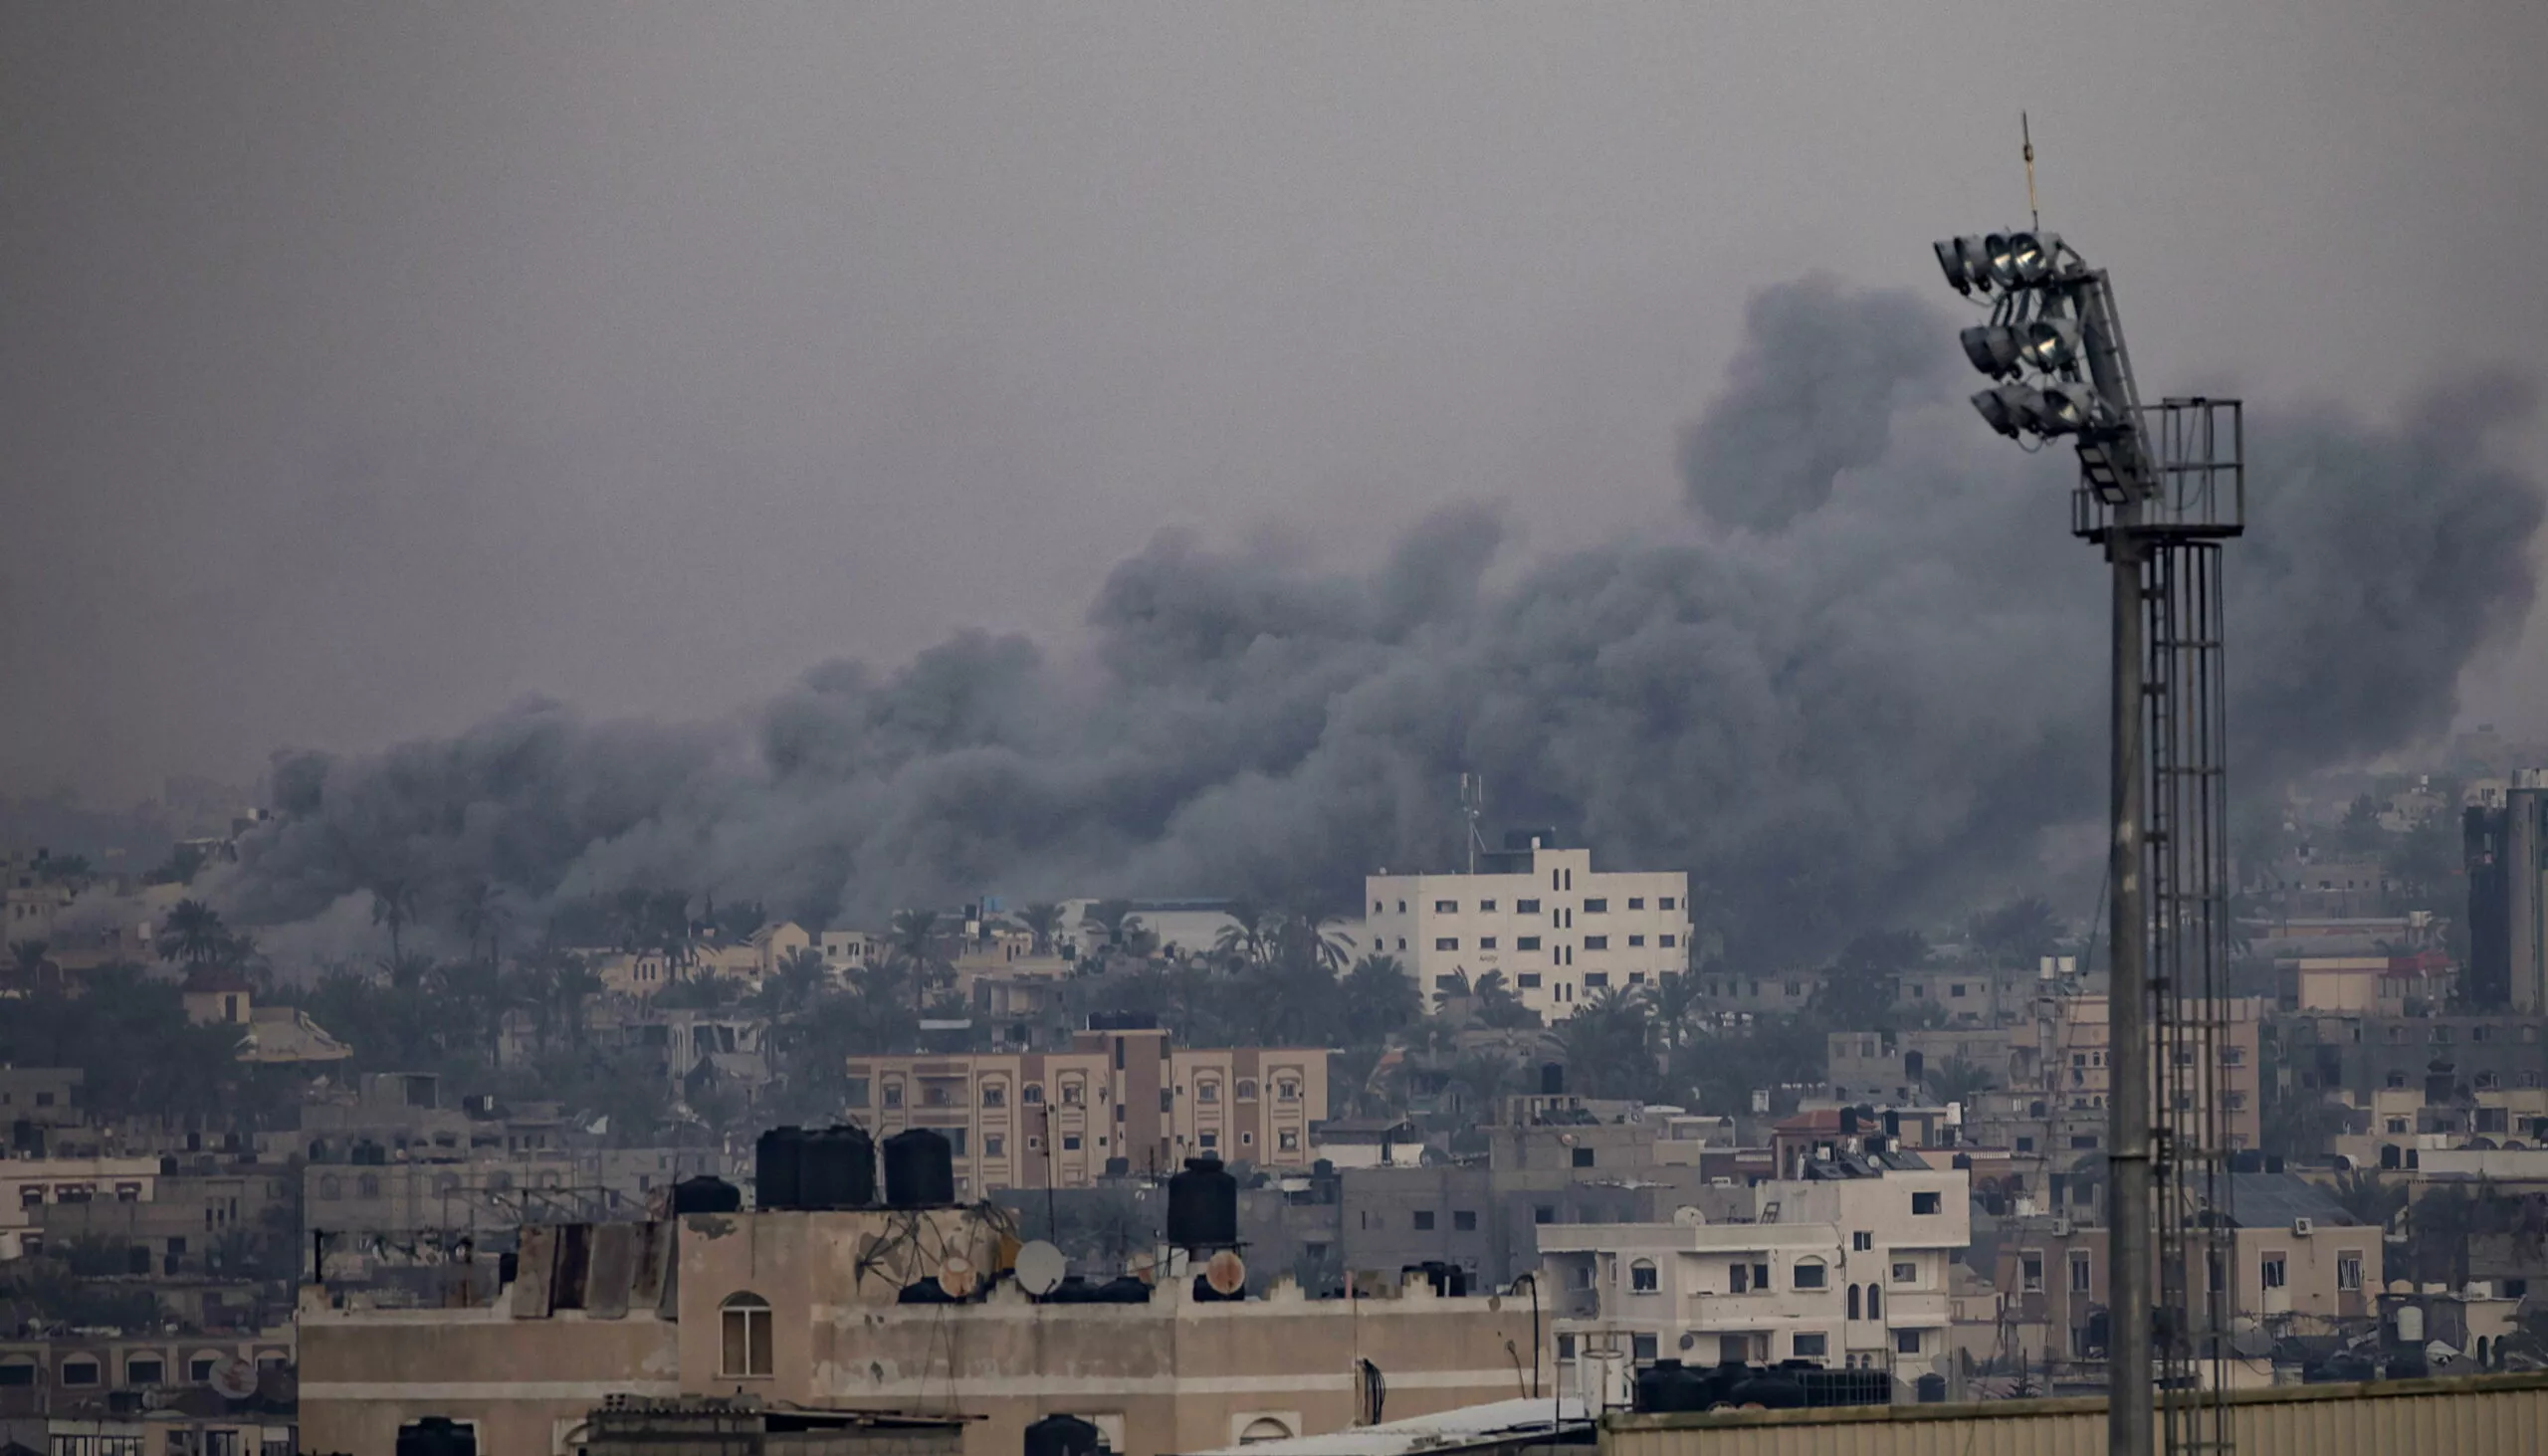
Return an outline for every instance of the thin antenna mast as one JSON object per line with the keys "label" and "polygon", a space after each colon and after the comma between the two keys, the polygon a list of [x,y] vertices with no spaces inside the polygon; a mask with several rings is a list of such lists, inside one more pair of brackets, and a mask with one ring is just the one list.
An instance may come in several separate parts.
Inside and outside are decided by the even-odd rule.
{"label": "thin antenna mast", "polygon": [[2030,126],[2026,111],[2021,110],[2021,132],[2022,150],[2029,204],[2030,228],[2040,231],[2039,213],[2037,209],[2034,175],[2034,154],[2030,138]]}
{"label": "thin antenna mast", "polygon": [[1477,861],[1482,845],[1480,824],[1485,801],[1482,774],[1463,772],[1460,777],[1460,798],[1462,815],[1465,821],[1467,842],[1467,873],[1473,877],[1477,872]]}

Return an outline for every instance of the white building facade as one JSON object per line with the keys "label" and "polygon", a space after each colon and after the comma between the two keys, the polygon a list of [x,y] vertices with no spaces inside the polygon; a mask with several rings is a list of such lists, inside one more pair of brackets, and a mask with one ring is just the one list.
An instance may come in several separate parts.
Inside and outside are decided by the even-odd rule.
{"label": "white building facade", "polygon": [[1687,874],[1678,872],[1595,872],[1589,849],[1551,847],[1544,837],[1529,837],[1521,846],[1486,856],[1477,874],[1411,875],[1377,874],[1367,877],[1366,932],[1370,950],[1396,956],[1408,968],[1429,1005],[1433,994],[1496,970],[1522,1001],[1550,1021],[1564,1020],[1583,1000],[1605,988],[1625,992],[1684,971],[1690,931]]}
{"label": "white building facade", "polygon": [[1904,1381],[1945,1367],[1951,1323],[1950,1266],[1970,1243],[1969,1173],[1921,1166],[1918,1156],[1894,1152],[1873,1172],[1703,1191],[1713,1195],[1663,1224],[1551,1225],[1538,1228],[1545,1280],[1556,1301],[1561,1388],[1598,1400],[1623,1390],[1637,1367],[1664,1356],[1693,1364],[1808,1358],[1829,1367],[1885,1368]]}

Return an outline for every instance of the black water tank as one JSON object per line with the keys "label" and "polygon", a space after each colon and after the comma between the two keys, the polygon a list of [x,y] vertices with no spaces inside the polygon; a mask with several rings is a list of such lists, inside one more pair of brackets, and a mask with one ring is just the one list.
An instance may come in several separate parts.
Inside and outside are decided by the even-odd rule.
{"label": "black water tank", "polygon": [[802,1129],[791,1125],[767,1130],[757,1139],[755,1161],[755,1207],[762,1209],[789,1209],[801,1207],[802,1160],[805,1135]]}
{"label": "black water tank", "polygon": [[799,1186],[800,1205],[809,1209],[846,1209],[872,1206],[875,1202],[875,1162],[873,1139],[862,1128],[841,1125],[807,1135],[803,1146]]}
{"label": "black water tank", "polygon": [[395,1456],[477,1456],[478,1447],[475,1427],[438,1416],[426,1416],[412,1423],[399,1426],[395,1438]]}
{"label": "black water tank", "polygon": [[1806,1390],[1793,1371],[1771,1368],[1756,1372],[1728,1392],[1725,1399],[1739,1406],[1757,1405],[1769,1409],[1785,1409],[1804,1408],[1807,1401]]}
{"label": "black water tank", "polygon": [[1166,1238],[1170,1245],[1189,1249],[1230,1247],[1238,1244],[1237,1183],[1216,1156],[1188,1158],[1183,1169],[1169,1178]]}
{"label": "black water tank", "polygon": [[1715,1382],[1704,1373],[1684,1366],[1677,1358],[1662,1358],[1638,1372],[1635,1383],[1634,1409],[1640,1413],[1698,1411],[1707,1409],[1715,1390]]}
{"label": "black water tank", "polygon": [[1944,1375],[1933,1372],[1918,1377],[1914,1383],[1917,1402],[1922,1403],[1942,1403],[1946,1400],[1948,1382]]}
{"label": "black water tank", "polygon": [[895,1208],[917,1208],[953,1205],[956,1201],[952,1146],[947,1138],[933,1130],[916,1128],[894,1135],[884,1143],[886,1203]]}
{"label": "black water tank", "polygon": [[742,1209],[742,1192],[736,1185],[714,1176],[700,1175],[678,1181],[671,1191],[672,1212],[676,1216],[695,1213],[732,1213]]}
{"label": "black water tank", "polygon": [[1096,1425],[1083,1419],[1065,1414],[1053,1414],[1040,1419],[1025,1427],[1022,1446],[1023,1456],[1093,1456],[1107,1449],[1103,1434]]}

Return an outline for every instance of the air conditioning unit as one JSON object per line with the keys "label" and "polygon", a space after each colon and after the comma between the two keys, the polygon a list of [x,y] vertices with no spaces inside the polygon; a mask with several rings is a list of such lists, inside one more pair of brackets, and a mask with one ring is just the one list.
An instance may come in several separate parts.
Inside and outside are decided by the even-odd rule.
{"label": "air conditioning unit", "polygon": [[2055,1215],[2051,1221],[2051,1233],[2054,1238],[2067,1238],[2074,1232],[2070,1217]]}
{"label": "air conditioning unit", "polygon": [[2303,1216],[2292,1219],[2291,1232],[2296,1236],[2310,1236],[2314,1230],[2314,1223],[2311,1218]]}

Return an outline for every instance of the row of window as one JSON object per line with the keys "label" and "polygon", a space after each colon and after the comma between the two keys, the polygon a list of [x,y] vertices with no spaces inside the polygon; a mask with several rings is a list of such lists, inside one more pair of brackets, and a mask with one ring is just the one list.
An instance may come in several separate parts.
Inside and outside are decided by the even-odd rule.
{"label": "row of window", "polygon": [[[1719,1359],[1745,1361],[1768,1358],[1768,1335],[1736,1334],[1719,1336]],[[1790,1356],[1819,1360],[1829,1358],[1830,1346],[1827,1331],[1800,1331],[1790,1334]],[[1929,1352],[1928,1332],[1920,1329],[1899,1329],[1892,1332],[1893,1349],[1897,1354],[1916,1355]],[[1631,1336],[1630,1357],[1637,1365],[1651,1365],[1658,1357],[1658,1336],[1639,1332]],[[1557,1359],[1571,1362],[1577,1355],[1577,1337],[1569,1332],[1556,1336]],[[1694,1332],[1683,1337],[1682,1349],[1695,1349],[1695,1342],[1703,1337]],[[1860,1357],[1853,1353],[1850,1358],[1851,1367],[1860,1367]]]}
{"label": "row of window", "polygon": [[[2360,1251],[2340,1250],[2336,1262],[2336,1284],[2339,1291],[2358,1292],[2364,1288],[2364,1256]],[[2266,1290],[2287,1288],[2287,1254],[2281,1250],[2261,1254],[2258,1267],[2259,1287]],[[2068,1289],[2073,1294],[2093,1294],[2093,1255],[2074,1251],[2067,1257]],[[2044,1290],[2044,1261],[2039,1253],[2027,1252],[2020,1257],[2021,1292],[2039,1293]]]}
{"label": "row of window", "polygon": [[[920,1107],[962,1107],[959,1087],[924,1078]],[[853,1076],[846,1078],[845,1104],[853,1108],[868,1108],[873,1090],[871,1077]],[[1006,1080],[986,1078],[979,1085],[979,1107],[1002,1110],[1006,1105]],[[1068,1107],[1085,1106],[1087,1088],[1080,1078],[1065,1078],[1059,1085],[1059,1104]],[[882,1088],[881,1107],[890,1110],[906,1107],[906,1090],[903,1081],[891,1080]],[[1194,1096],[1198,1102],[1216,1104],[1221,1100],[1218,1081],[1197,1079]],[[1046,1103],[1046,1090],[1042,1084],[1029,1082],[1020,1089],[1020,1104],[1037,1107]],[[1301,1083],[1287,1078],[1276,1082],[1276,1102],[1291,1103],[1300,1101]],[[1259,1101],[1259,1083],[1250,1077],[1235,1082],[1235,1100],[1241,1103]],[[1162,1089],[1163,1111],[1168,1110],[1168,1090]],[[1105,1101],[1106,1088],[1098,1088],[1098,1101]]]}
{"label": "row of window", "polygon": [[[1609,902],[1606,897],[1588,898],[1581,903],[1581,913],[1592,915],[1609,913]],[[1513,914],[1534,915],[1542,913],[1542,900],[1532,899],[1516,899]],[[1460,913],[1459,901],[1450,899],[1432,901],[1432,911],[1437,914],[1455,915]],[[1499,914],[1499,901],[1489,898],[1476,902],[1477,914]],[[1656,897],[1654,908],[1662,913],[1677,910],[1677,897]],[[1627,897],[1624,908],[1629,912],[1641,912],[1647,909],[1646,897]],[[1372,908],[1375,915],[1387,914],[1385,903],[1375,901]],[[1395,902],[1396,913],[1406,914],[1408,904],[1402,900]],[[1565,915],[1566,911],[1562,909],[1556,914]]]}
{"label": "row of window", "polygon": [[[1587,935],[1582,941],[1582,948],[1589,950],[1606,950],[1610,947],[1608,935]],[[1542,948],[1543,940],[1540,936],[1516,936],[1514,948],[1518,951],[1535,951]],[[1435,951],[1457,951],[1461,949],[1461,939],[1456,936],[1438,936],[1432,941]],[[1477,938],[1476,948],[1481,951],[1494,951],[1500,948],[1498,936],[1484,936]],[[1656,944],[1664,949],[1677,947],[1677,935],[1664,934],[1655,936]],[[1627,947],[1645,947],[1648,938],[1643,933],[1625,936]],[[1399,949],[1405,949],[1405,939],[1400,937],[1397,943]]]}
{"label": "row of window", "polygon": [[[86,1203],[97,1200],[99,1189],[95,1182],[67,1182],[50,1185],[53,1202],[61,1203]],[[33,1207],[47,1202],[48,1184],[29,1182],[20,1185],[20,1202],[23,1207]],[[137,1182],[117,1182],[111,1186],[114,1201],[128,1203],[139,1201],[142,1185]]]}
{"label": "row of window", "polygon": [[[94,1354],[74,1353],[62,1357],[57,1382],[66,1387],[95,1387],[105,1384],[105,1358]],[[124,1357],[124,1387],[154,1386],[168,1383],[168,1363],[161,1354],[135,1352]],[[13,1356],[0,1360],[0,1388],[24,1388],[36,1385],[40,1366],[32,1356]],[[188,1383],[209,1382],[224,1356],[200,1353],[183,1362]],[[265,1364],[279,1363],[283,1356],[270,1354],[260,1361]]]}

